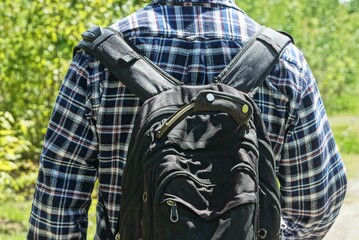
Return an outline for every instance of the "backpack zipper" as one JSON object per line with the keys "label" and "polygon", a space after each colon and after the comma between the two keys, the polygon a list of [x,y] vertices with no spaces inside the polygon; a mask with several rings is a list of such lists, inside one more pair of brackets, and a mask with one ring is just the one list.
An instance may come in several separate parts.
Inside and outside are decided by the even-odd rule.
{"label": "backpack zipper", "polygon": [[167,200],[166,202],[167,204],[170,208],[170,221],[174,223],[176,223],[179,219],[179,217],[177,207],[177,203],[171,200]]}
{"label": "backpack zipper", "polygon": [[[202,185],[210,186],[214,186],[220,184],[226,180],[226,179],[220,182],[211,184],[200,180],[191,175],[183,171],[178,172],[173,172],[166,176],[161,182],[161,187],[156,190],[155,193],[152,204],[153,204],[152,213],[152,218],[154,218],[150,227],[151,239],[153,239],[154,227],[156,224],[156,219],[155,215],[156,209],[160,204],[158,204],[162,191],[165,185],[174,178],[181,176],[189,176],[193,180]],[[179,218],[178,207],[177,202],[171,199],[165,201],[166,205],[170,207],[169,220],[173,223],[179,222]],[[249,172],[252,177],[257,178],[255,173],[253,169],[247,166],[243,163],[240,163],[232,168],[230,172],[233,172],[237,170],[243,170]],[[257,185],[257,181],[255,181],[255,192],[258,192],[259,186]],[[258,208],[258,205],[257,201],[251,202],[256,204],[256,212]],[[231,176],[229,173],[226,178]],[[255,231],[257,232],[257,227],[255,227]],[[256,194],[257,198],[258,200],[258,194]],[[256,217],[256,218],[258,222],[258,217]],[[237,206],[244,205],[240,204]]]}
{"label": "backpack zipper", "polygon": [[173,127],[173,126],[177,121],[181,120],[181,117],[186,115],[189,112],[193,111],[195,104],[196,103],[192,102],[188,104],[187,104],[181,108],[173,115],[169,118],[167,120],[158,131],[155,132],[155,136],[157,140],[158,139],[162,138],[162,136],[166,135]]}
{"label": "backpack zipper", "polygon": [[[228,174],[226,178],[221,181],[216,183],[212,183],[201,181],[202,180],[196,178],[192,175],[184,171],[176,171],[178,172],[173,172],[168,175],[161,181],[160,186],[155,192],[155,194],[153,200],[153,212],[152,216],[154,216],[155,211],[159,204],[158,204],[160,196],[161,193],[165,185],[171,180],[176,177],[183,176],[187,176],[191,178],[194,181],[202,185],[209,186],[207,187],[212,187],[220,184],[225,182],[227,178],[228,178],[232,175]],[[247,166],[243,163],[242,163],[235,166],[231,169],[230,173],[236,171],[237,169],[239,170],[243,170],[249,173],[250,173],[250,175],[256,179],[257,178],[256,174],[253,169]],[[258,187],[257,181],[255,181],[256,186],[255,187],[257,192],[259,185]],[[165,202],[170,206],[173,206],[168,204],[168,201]],[[177,209],[177,204],[176,207]]]}
{"label": "backpack zipper", "polygon": [[[173,106],[169,106],[169,107],[158,109],[152,112],[146,120],[142,127],[141,127],[139,132],[134,136],[135,138],[132,149],[137,149],[137,147],[140,142],[137,138],[139,135],[143,135],[143,132],[147,130],[147,128],[150,123],[152,124],[157,117],[160,117],[166,114],[169,114],[173,112],[173,111],[170,111],[171,108],[173,110],[174,108]],[[122,204],[122,208],[125,208],[128,203],[129,202],[130,202],[132,198],[134,193],[135,193],[138,186],[137,186],[134,191],[131,192],[129,197],[128,197],[126,202],[125,200]],[[129,154],[127,160],[132,159],[135,152],[134,150],[134,152]],[[156,112],[159,111],[161,112],[160,115],[154,116],[155,111]],[[124,179],[126,175],[127,171],[124,171],[122,177],[122,179]],[[128,161],[128,163],[125,168],[128,168],[130,165],[132,161]],[[126,216],[124,214],[122,220],[125,221],[127,217],[128,213]],[[120,232],[120,230],[118,227],[118,232]]]}

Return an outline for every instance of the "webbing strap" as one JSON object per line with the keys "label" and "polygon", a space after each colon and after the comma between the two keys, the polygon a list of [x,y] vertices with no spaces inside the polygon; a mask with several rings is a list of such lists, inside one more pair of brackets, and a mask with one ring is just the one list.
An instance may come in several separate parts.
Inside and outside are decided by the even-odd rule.
{"label": "webbing strap", "polygon": [[289,37],[269,28],[261,28],[258,32],[233,59],[216,79],[217,81],[233,87],[244,92],[249,92],[262,84],[267,76],[278,61],[285,48],[291,41]]}

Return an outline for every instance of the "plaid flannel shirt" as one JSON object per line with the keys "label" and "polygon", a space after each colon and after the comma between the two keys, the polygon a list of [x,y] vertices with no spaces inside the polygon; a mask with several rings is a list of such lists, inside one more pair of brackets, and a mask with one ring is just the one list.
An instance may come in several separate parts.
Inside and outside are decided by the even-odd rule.
{"label": "plaid flannel shirt", "polygon": [[[95,181],[99,180],[100,197],[104,197],[105,209],[100,200],[97,206],[97,229],[95,239],[107,239],[103,210],[107,209],[112,227],[114,231],[121,204],[121,178],[125,162],[129,140],[135,117],[141,102],[118,81],[109,80],[107,69],[94,58],[82,50],[75,54],[60,90],[49,124],[40,160],[39,172],[30,220],[28,239],[86,239],[88,220],[87,214]],[[255,100],[262,112],[275,155],[277,175],[280,182],[282,216],[286,226],[282,231],[284,239],[321,239],[329,229],[338,213],[346,191],[346,180],[344,167],[333,137],[316,83],[303,55],[292,43],[286,49],[282,57],[262,86],[252,93]],[[246,42],[258,30],[259,25],[238,8],[232,0],[155,0],[146,7],[115,23],[112,27],[120,31],[156,64],[173,76],[186,84],[208,84],[230,61]]]}

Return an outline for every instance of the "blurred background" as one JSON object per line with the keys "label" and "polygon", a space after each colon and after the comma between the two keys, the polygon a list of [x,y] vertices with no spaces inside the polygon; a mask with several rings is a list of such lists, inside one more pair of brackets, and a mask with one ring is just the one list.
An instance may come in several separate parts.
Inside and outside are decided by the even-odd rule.
{"label": "blurred background", "polygon": [[[11,239],[25,239],[42,142],[57,93],[71,60],[73,48],[81,38],[80,33],[94,25],[107,26],[118,19],[131,13],[148,3],[138,0],[60,0],[1,0],[0,5],[0,240]],[[237,4],[250,16],[260,23],[289,33],[294,37],[296,45],[302,50],[317,80],[336,139],[346,165],[349,178],[349,190],[344,208],[326,239],[354,240],[359,238],[359,126],[359,0],[238,0]],[[95,212],[96,194],[93,194],[94,200],[89,213],[89,239],[92,239],[95,229]]]}

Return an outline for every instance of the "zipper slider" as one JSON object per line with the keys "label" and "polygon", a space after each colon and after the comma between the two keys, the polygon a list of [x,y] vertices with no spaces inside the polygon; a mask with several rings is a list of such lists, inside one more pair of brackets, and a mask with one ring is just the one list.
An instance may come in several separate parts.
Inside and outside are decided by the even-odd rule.
{"label": "zipper slider", "polygon": [[166,205],[170,206],[171,210],[170,208],[170,218],[171,222],[176,223],[179,219],[177,208],[177,206],[176,202],[169,200],[165,202],[168,204]]}

